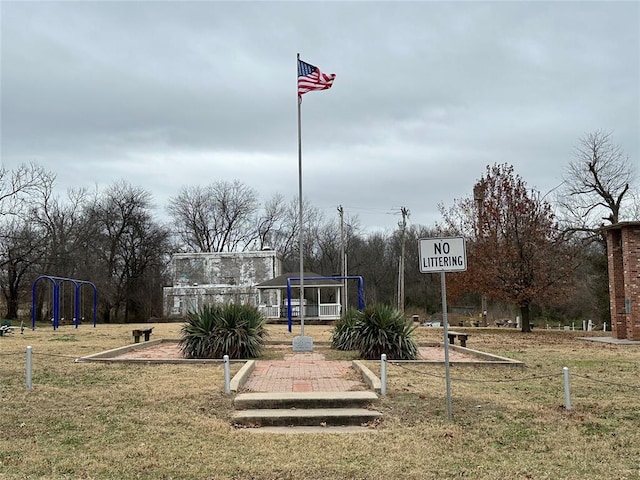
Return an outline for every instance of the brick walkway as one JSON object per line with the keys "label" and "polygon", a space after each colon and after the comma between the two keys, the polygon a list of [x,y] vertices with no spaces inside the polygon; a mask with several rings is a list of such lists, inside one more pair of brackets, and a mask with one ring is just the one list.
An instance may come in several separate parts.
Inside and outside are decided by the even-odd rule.
{"label": "brick walkway", "polygon": [[351,365],[351,361],[326,361],[323,354],[313,353],[286,354],[284,360],[258,360],[254,370],[243,387],[249,391],[260,392],[337,392],[365,389],[364,384],[358,379],[358,375]]}

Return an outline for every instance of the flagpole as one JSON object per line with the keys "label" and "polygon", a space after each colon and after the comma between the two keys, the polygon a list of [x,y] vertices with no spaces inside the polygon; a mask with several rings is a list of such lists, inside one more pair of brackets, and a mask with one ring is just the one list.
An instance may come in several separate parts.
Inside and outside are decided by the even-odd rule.
{"label": "flagpole", "polygon": [[[303,248],[303,217],[302,182],[302,155],[301,132],[301,97],[297,91],[297,97],[298,103],[297,107],[298,147],[298,185],[299,207],[299,258],[300,296],[299,307],[301,327],[301,336],[305,337],[304,326],[304,271]],[[297,71],[299,63],[299,53],[297,54],[296,71]]]}

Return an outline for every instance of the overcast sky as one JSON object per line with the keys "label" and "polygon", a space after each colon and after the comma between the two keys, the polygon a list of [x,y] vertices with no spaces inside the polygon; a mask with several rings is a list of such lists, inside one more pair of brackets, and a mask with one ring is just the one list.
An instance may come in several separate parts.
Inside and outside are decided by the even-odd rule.
{"label": "overcast sky", "polygon": [[181,187],[236,179],[256,189],[263,202],[277,192],[292,200],[298,193],[296,53],[325,72],[337,74],[333,89],[305,94],[302,103],[303,196],[331,218],[340,204],[368,230],[397,228],[401,205],[411,210],[410,223],[429,225],[440,219],[437,204],[468,196],[489,163],[511,163],[528,184],[544,194],[561,183],[563,171],[580,136],[598,129],[607,130],[635,163],[640,165],[640,2],[286,2],[13,2],[1,0],[1,166],[10,169],[31,160],[56,173],[58,188],[106,186],[122,178],[151,192],[161,217],[169,197],[177,195]]}

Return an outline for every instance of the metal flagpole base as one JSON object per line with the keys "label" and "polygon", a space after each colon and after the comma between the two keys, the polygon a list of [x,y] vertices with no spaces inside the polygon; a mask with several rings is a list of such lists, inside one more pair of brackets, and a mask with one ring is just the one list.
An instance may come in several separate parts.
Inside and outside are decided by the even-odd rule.
{"label": "metal flagpole base", "polygon": [[306,336],[297,336],[293,338],[293,344],[292,344],[294,352],[313,352],[313,341],[312,337]]}

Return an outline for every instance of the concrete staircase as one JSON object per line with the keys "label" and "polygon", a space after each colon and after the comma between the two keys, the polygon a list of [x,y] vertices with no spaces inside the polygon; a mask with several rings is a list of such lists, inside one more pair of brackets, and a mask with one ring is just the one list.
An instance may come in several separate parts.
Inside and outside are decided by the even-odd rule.
{"label": "concrete staircase", "polygon": [[347,392],[291,392],[269,393],[243,393],[236,396],[234,403],[236,410],[232,419],[234,424],[243,427],[253,427],[248,430],[291,433],[314,432],[343,432],[372,431],[366,425],[372,425],[383,415],[379,412],[365,408],[378,401],[378,396],[373,391],[351,391]]}

